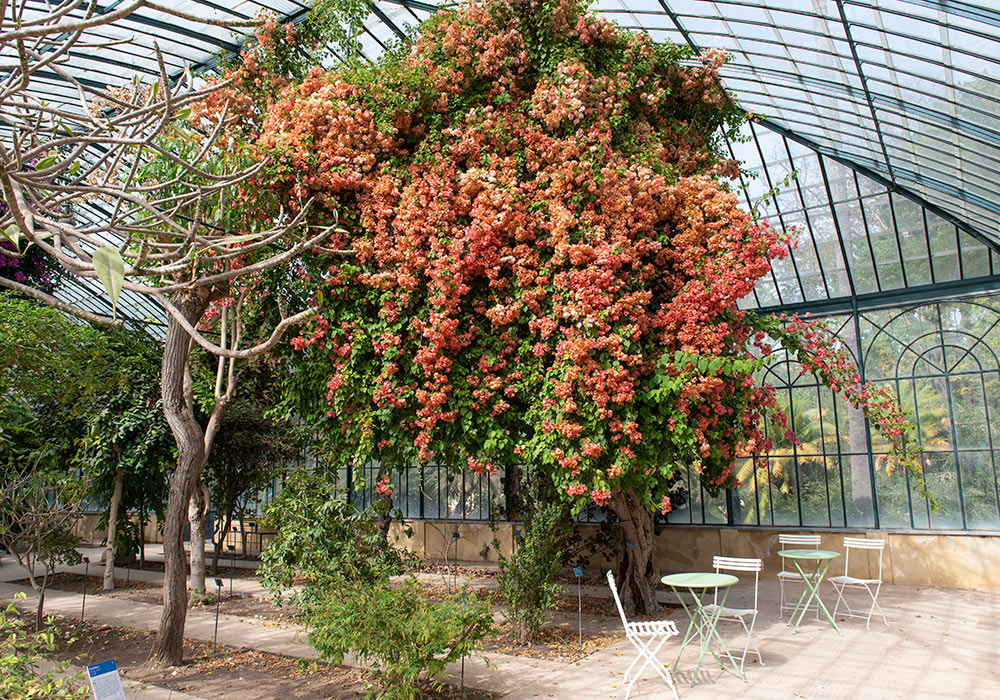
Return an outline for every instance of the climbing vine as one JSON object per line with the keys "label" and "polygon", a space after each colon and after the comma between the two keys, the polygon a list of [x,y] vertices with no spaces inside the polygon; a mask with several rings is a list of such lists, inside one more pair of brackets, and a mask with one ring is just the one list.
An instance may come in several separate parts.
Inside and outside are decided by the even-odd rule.
{"label": "climbing vine", "polygon": [[[320,309],[291,343],[297,367],[293,403],[301,415],[314,415],[328,430],[332,452],[341,459],[396,465],[432,460],[488,474],[504,464],[529,462],[546,469],[567,500],[614,506],[613,494],[625,494],[648,510],[670,511],[674,475],[683,464],[692,466],[710,492],[736,485],[736,460],[765,457],[773,445],[762,426],[777,410],[774,388],[756,380],[778,344],[798,356],[804,368],[859,407],[889,441],[898,464],[915,470],[912,427],[889,392],[863,385],[844,348],[820,322],[759,316],[736,306],[795,242],[744,212],[727,184],[739,171],[721,147],[745,119],[716,81],[725,56],[714,51],[703,55],[615,27],[573,0],[488,0],[444,10],[420,26],[418,36],[371,67],[312,69],[304,79],[283,88],[263,115],[255,147],[270,165],[246,197],[264,207],[275,199],[294,213],[297,201],[317,201],[313,224],[338,220],[344,231],[329,246],[354,251],[349,257],[310,256],[295,287]],[[322,411],[308,401],[322,381]],[[384,473],[380,493],[392,489]]]}

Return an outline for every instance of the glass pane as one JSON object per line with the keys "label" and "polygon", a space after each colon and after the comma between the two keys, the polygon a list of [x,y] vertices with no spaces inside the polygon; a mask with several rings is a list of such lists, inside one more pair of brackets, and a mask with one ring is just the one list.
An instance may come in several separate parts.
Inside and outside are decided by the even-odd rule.
{"label": "glass pane", "polygon": [[[891,472],[881,469],[876,472],[876,486],[878,502],[880,526],[890,528],[911,528],[908,492],[908,485],[905,472],[898,469]],[[927,527],[926,517],[923,522],[917,522],[916,527]]]}
{"label": "glass pane", "polygon": [[1000,528],[1000,513],[998,507],[997,461],[1000,455],[997,451],[960,452],[959,459],[963,488],[963,500],[968,528],[973,529],[986,529],[995,530]]}
{"label": "glass pane", "polygon": [[[922,460],[924,467],[924,476],[929,491],[943,508],[944,512],[929,512],[930,527],[938,529],[962,529],[962,511],[959,498],[958,479],[954,453],[929,453],[924,456]],[[914,500],[918,497],[914,491]],[[914,503],[916,508],[916,499]]]}

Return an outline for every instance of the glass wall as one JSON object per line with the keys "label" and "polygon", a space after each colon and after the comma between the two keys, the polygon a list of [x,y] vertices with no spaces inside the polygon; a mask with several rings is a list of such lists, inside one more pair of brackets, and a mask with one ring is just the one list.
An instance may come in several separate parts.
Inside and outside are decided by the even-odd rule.
{"label": "glass wall", "polygon": [[[768,368],[760,378],[776,386],[779,404],[788,416],[798,442],[792,443],[777,426],[765,426],[777,447],[756,469],[749,459],[737,465],[741,487],[713,496],[703,491],[692,471],[680,475],[688,491],[684,502],[666,517],[669,524],[940,530],[1000,531],[1000,298],[1000,294],[887,309],[877,309],[832,317],[829,323],[858,362],[865,379],[889,386],[917,427],[924,479],[943,510],[935,512],[916,490],[907,473],[892,462],[885,442],[871,431],[860,411],[853,409],[786,356]],[[451,474],[441,465],[408,468],[394,477],[394,505],[408,519],[488,520],[493,509],[501,519],[504,500],[503,475]],[[341,470],[344,485],[351,479],[358,487],[350,491],[351,501],[364,508],[374,501],[378,464],[364,466],[362,487],[357,475]],[[604,519],[599,511],[580,514],[584,522]]]}
{"label": "glass wall", "polygon": [[783,438],[782,431],[772,433],[778,447],[759,469],[748,460],[740,466],[741,487],[713,499],[696,486],[688,504],[670,513],[669,522],[680,523],[815,527],[875,527],[899,529],[1000,531],[1000,498],[997,479],[1000,452],[1000,296],[989,296],[900,308],[873,310],[832,319],[842,340],[859,361],[865,379],[890,387],[915,424],[923,453],[920,461],[924,479],[944,511],[935,511],[919,495],[906,472],[892,463],[885,441],[870,431],[863,417],[809,375],[801,375],[796,362],[785,359],[769,368],[765,378],[778,389],[780,405],[786,410],[799,442],[796,446]]}
{"label": "glass wall", "polygon": [[[415,465],[400,471],[393,478],[393,508],[401,511],[404,518],[411,519],[488,520],[496,505],[503,503],[502,474],[497,473],[491,476],[475,474],[465,469],[456,475],[441,465],[428,464],[423,466]],[[379,467],[375,462],[364,466],[361,474],[347,476],[347,469],[340,469],[346,482],[349,478],[355,485],[349,496],[351,502],[365,509],[377,499],[375,489]]]}

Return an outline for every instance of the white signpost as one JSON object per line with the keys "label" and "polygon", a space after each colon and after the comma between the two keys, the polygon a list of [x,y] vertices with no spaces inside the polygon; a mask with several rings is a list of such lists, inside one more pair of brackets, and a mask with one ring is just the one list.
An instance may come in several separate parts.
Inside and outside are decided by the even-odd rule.
{"label": "white signpost", "polygon": [[91,687],[95,700],[126,700],[117,667],[113,659],[96,664],[88,665],[87,672]]}

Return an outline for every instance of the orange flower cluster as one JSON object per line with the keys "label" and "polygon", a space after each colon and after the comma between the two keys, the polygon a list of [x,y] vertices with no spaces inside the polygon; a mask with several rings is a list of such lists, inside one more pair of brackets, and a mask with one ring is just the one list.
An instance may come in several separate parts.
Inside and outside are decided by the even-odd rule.
{"label": "orange flower cluster", "polygon": [[291,210],[307,199],[320,204],[314,218],[339,221],[345,231],[330,245],[355,251],[352,259],[314,257],[309,281],[321,314],[293,343],[327,380],[329,411],[346,456],[359,457],[359,445],[380,445],[366,456],[392,463],[437,459],[485,473],[520,459],[550,466],[555,484],[570,497],[604,506],[615,489],[632,488],[653,508],[669,511],[672,480],[679,464],[693,464],[711,489],[733,484],[733,460],[768,447],[758,426],[774,405],[773,389],[754,385],[753,320],[735,306],[791,244],[766,225],[749,218],[723,180],[737,172],[717,147],[720,130],[735,129],[740,119],[715,81],[723,55],[714,53],[689,63],[690,53],[614,27],[573,0],[489,0],[443,11],[426,24],[410,48],[373,72],[314,72],[283,91],[267,113],[256,146],[273,164],[262,184]]}

